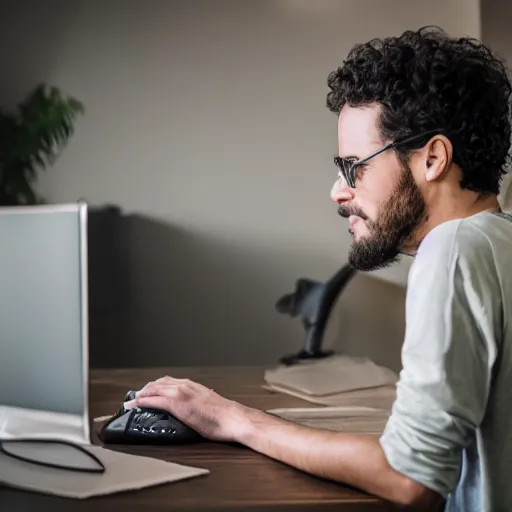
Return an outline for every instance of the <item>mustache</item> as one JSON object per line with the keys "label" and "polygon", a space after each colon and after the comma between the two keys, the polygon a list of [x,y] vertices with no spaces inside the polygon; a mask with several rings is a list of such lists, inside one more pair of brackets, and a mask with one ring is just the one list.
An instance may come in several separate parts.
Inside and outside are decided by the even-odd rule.
{"label": "mustache", "polygon": [[341,217],[346,218],[347,218],[352,215],[358,216],[359,217],[364,220],[367,220],[368,218],[364,212],[360,209],[354,206],[348,206],[340,205],[338,209],[338,213]]}

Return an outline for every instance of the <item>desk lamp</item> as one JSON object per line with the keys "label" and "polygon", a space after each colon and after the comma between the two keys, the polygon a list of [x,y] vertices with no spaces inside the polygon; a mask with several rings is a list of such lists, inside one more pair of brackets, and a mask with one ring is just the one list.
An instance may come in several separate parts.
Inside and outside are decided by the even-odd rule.
{"label": "desk lamp", "polygon": [[325,351],[321,349],[324,331],[332,308],[338,296],[357,271],[350,264],[346,264],[327,281],[322,283],[305,278],[297,279],[295,291],[280,297],[275,306],[278,312],[295,317],[300,316],[306,332],[303,348],[298,353],[281,357],[280,362],[288,366],[315,359],[319,359],[332,355],[333,351]]}

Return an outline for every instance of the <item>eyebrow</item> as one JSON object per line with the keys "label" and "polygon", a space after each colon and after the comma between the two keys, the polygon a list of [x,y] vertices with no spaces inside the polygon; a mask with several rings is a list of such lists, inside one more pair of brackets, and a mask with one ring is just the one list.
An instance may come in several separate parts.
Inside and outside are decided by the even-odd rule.
{"label": "eyebrow", "polygon": [[349,159],[360,160],[360,157],[354,155],[351,155],[347,156],[339,156],[340,158],[345,159]]}
{"label": "eyebrow", "polygon": [[344,156],[338,155],[341,157],[339,158],[348,159],[353,159],[357,160],[357,161],[365,158],[377,150],[382,148],[382,141],[376,140],[371,140],[370,144],[374,144],[376,146],[374,150],[369,149],[367,153],[365,155],[359,156],[354,155]]}

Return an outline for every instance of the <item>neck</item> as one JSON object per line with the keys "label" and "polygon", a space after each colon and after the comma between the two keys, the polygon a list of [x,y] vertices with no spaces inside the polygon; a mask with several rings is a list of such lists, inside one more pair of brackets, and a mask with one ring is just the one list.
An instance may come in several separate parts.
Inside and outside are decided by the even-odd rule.
{"label": "neck", "polygon": [[466,218],[485,211],[492,212],[496,212],[501,210],[498,200],[496,195],[490,195],[480,196],[475,193],[470,192],[468,196],[472,195],[472,198],[465,201],[449,201],[449,207],[443,208],[439,207],[439,205],[435,208],[427,209],[427,214],[425,219],[415,232],[413,240],[403,248],[402,253],[414,256],[421,242],[424,238],[431,230],[440,225],[451,220],[461,219]]}

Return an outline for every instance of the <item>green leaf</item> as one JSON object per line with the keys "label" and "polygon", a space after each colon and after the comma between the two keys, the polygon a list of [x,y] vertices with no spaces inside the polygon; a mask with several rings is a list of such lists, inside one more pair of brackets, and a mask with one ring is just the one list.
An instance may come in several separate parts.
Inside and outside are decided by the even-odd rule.
{"label": "green leaf", "polygon": [[65,95],[58,88],[39,83],[18,106],[14,114],[0,110],[0,204],[34,204],[43,200],[34,192],[33,185],[36,180],[38,170],[43,170],[54,161],[60,149],[64,147],[74,133],[74,123],[77,117],[85,112],[83,104],[75,98]]}

